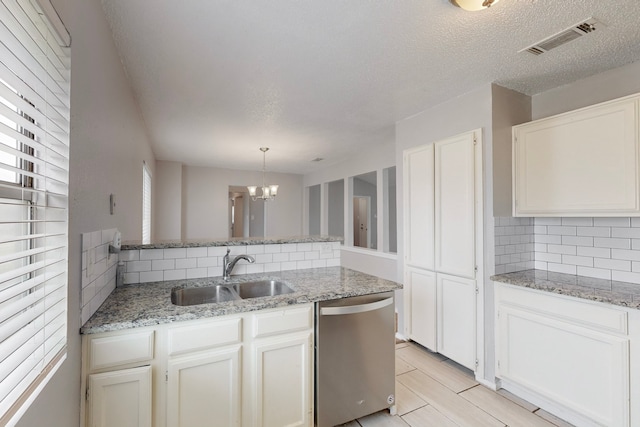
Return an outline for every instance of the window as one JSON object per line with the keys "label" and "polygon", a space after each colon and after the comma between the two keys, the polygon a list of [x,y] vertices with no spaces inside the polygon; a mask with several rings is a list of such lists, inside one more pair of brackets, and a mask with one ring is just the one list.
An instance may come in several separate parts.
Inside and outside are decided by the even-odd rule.
{"label": "window", "polygon": [[143,200],[142,243],[145,244],[149,244],[151,239],[151,175],[145,163],[143,161]]}
{"label": "window", "polygon": [[14,424],[62,362],[66,354],[67,313],[69,117],[69,49],[61,46],[61,36],[57,35],[35,2],[3,0],[0,4],[0,425]]}

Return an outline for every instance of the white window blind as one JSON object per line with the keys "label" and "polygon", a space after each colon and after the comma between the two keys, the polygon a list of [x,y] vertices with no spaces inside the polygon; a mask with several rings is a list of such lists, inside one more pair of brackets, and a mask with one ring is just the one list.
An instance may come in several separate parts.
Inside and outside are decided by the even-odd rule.
{"label": "white window blind", "polygon": [[65,357],[67,336],[68,179],[69,160],[69,49],[58,44],[60,39],[38,5],[30,0],[0,0],[0,425],[14,424]]}
{"label": "white window blind", "polygon": [[145,163],[143,163],[143,212],[142,235],[142,244],[149,244],[151,237],[151,175]]}

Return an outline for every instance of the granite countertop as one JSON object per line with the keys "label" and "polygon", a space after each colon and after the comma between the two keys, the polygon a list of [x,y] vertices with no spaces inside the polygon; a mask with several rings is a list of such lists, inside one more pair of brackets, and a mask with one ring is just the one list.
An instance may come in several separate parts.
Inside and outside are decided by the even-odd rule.
{"label": "granite countertop", "polygon": [[265,297],[189,306],[177,306],[172,304],[170,299],[171,289],[175,287],[194,287],[209,286],[223,282],[221,277],[158,282],[123,286],[115,290],[98,310],[80,330],[80,334],[89,334],[213,317],[326,300],[384,292],[403,288],[401,284],[342,267],[319,268],[233,276],[227,283],[235,283],[253,280],[268,279],[282,280],[293,289],[293,293],[271,297]]}
{"label": "granite countertop", "polygon": [[341,242],[345,239],[335,236],[288,236],[284,237],[270,237],[236,238],[206,239],[176,240],[169,240],[159,241],[148,244],[143,244],[139,242],[123,242],[120,250],[160,249],[173,248],[208,247],[221,246],[239,246],[254,245],[277,244],[300,243],[335,242]]}
{"label": "granite countertop", "polygon": [[501,274],[490,277],[493,281],[570,296],[636,309],[640,309],[640,285],[630,283],[593,278],[533,269],[523,271]]}

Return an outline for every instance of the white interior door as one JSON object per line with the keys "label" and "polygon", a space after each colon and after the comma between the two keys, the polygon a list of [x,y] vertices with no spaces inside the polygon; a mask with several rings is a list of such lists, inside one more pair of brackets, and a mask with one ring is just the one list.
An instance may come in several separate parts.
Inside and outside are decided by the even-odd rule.
{"label": "white interior door", "polygon": [[370,214],[369,197],[364,197],[354,196],[354,246],[369,248],[369,216]]}

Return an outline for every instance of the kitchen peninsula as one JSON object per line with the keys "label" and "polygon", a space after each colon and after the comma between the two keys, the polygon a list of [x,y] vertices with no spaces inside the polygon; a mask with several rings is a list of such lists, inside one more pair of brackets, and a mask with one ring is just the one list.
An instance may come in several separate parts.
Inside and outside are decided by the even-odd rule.
{"label": "kitchen peninsula", "polygon": [[[314,425],[314,371],[315,303],[392,291],[403,288],[400,284],[339,266],[339,239],[330,237],[305,237],[271,239],[245,239],[154,243],[150,245],[124,244],[119,259],[125,262],[128,273],[137,273],[139,279],[144,278],[143,271],[129,271],[149,268],[150,275],[159,270],[165,278],[182,270],[187,274],[204,273],[206,277],[187,278],[128,284],[117,288],[81,329],[83,336],[83,386],[87,397],[82,406],[82,418],[87,425],[124,425],[128,419],[141,426],[175,426],[202,425],[202,420],[216,420],[212,425],[249,426]],[[172,290],[223,284],[229,286],[256,281],[280,281],[294,292],[278,295],[185,306],[173,305],[171,298]],[[231,278],[227,281],[222,280],[222,259],[229,247],[232,257],[250,253],[256,263],[240,262]]]}

